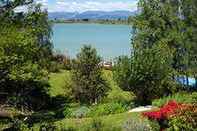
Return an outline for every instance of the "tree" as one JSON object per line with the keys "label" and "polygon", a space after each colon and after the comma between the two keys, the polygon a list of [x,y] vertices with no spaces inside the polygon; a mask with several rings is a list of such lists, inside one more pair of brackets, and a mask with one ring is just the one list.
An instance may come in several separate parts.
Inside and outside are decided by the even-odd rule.
{"label": "tree", "polygon": [[156,45],[161,42],[167,44],[173,52],[173,61],[172,65],[175,70],[183,74],[187,71],[188,63],[188,49],[185,40],[184,28],[185,28],[183,20],[182,22],[182,17],[180,13],[180,7],[181,3],[177,0],[156,0],[158,1],[152,0],[149,1],[145,0],[140,0],[139,3],[139,9],[141,9],[141,13],[132,19],[132,24],[135,31],[134,36],[132,39],[132,44],[135,52],[144,48],[152,48],[152,46]]}
{"label": "tree", "polygon": [[192,76],[196,79],[196,88],[197,86],[197,40],[196,36],[197,30],[197,4],[195,0],[181,0],[182,4],[182,14],[183,20],[185,24],[186,27],[185,30],[186,39],[185,39],[187,46],[188,44],[189,52],[189,71]]}
{"label": "tree", "polygon": [[[48,71],[46,70],[46,66],[41,63],[49,58],[47,55],[41,55],[46,53],[45,52],[46,47],[50,53],[52,51],[44,41],[49,41],[50,37],[48,37],[51,32],[49,26],[46,12],[42,12],[39,5],[32,5],[32,8],[26,13],[16,13],[13,9],[18,6],[30,3],[24,1],[16,0],[14,1],[9,1],[3,6],[1,6],[2,10],[0,13],[0,76],[0,91],[7,95],[0,95],[2,102],[5,102],[19,108],[23,110],[25,106],[28,109],[39,109],[43,107],[48,99],[47,91],[48,85],[47,81],[48,77]],[[39,100],[42,99],[42,101]]]}
{"label": "tree", "polygon": [[77,56],[76,60],[73,65],[73,77],[72,75],[73,81],[73,92],[76,99],[83,103],[89,103],[87,104],[97,103],[102,97],[106,95],[107,91],[109,90],[109,86],[106,83],[102,76],[102,69],[100,65],[99,65],[101,61],[101,57],[97,55],[97,50],[88,45],[86,45],[82,47],[80,52]]}
{"label": "tree", "polygon": [[122,89],[129,90],[130,86],[130,82],[129,80],[131,72],[131,58],[130,58],[127,56],[121,56],[117,58],[115,62],[115,64],[113,68],[113,73],[114,78]]}
{"label": "tree", "polygon": [[172,57],[171,53],[166,45],[165,46],[161,44],[150,49],[146,48],[142,50],[129,59],[128,58],[124,58],[120,60],[119,61],[115,67],[115,75],[117,79],[116,79],[121,88],[126,91],[130,91],[134,92],[137,97],[137,100],[138,104],[151,104],[152,99],[158,98],[162,96],[167,95],[171,93],[176,91],[176,85],[173,80],[174,79],[171,79],[173,73],[173,69],[171,67]]}
{"label": "tree", "polygon": [[[150,103],[151,99],[157,98],[158,96],[167,95],[173,92],[177,88],[174,88],[173,79],[175,80],[176,76],[183,75],[189,76],[189,70],[195,71],[196,62],[196,41],[194,36],[196,24],[195,13],[196,10],[194,0],[186,0],[188,1],[180,0],[139,0],[138,7],[140,11],[139,15],[137,15],[130,19],[133,29],[132,44],[133,48],[132,56],[129,64],[123,61],[119,63],[118,67],[123,68],[118,71],[118,75],[119,83],[121,85],[127,84],[121,88],[126,90],[130,90],[134,92],[142,102]],[[121,64],[125,66],[121,67]],[[127,61],[129,60],[123,59]]]}

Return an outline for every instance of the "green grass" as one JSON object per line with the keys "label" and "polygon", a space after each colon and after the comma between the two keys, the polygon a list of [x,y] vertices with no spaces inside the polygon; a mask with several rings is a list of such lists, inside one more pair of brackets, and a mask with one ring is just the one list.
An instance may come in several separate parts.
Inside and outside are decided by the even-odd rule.
{"label": "green grass", "polygon": [[70,90],[71,82],[71,76],[70,71],[64,70],[59,71],[61,72],[55,73],[51,73],[49,77],[50,77],[49,80],[50,87],[49,92],[50,95],[52,96],[63,95],[67,94]]}
{"label": "green grass", "polygon": [[[110,115],[106,116],[98,117],[95,119],[99,119],[102,123],[104,123],[105,128],[109,129],[110,128],[115,127],[117,130],[117,128],[121,128],[123,126],[124,122],[128,120],[129,119],[138,119],[140,118],[140,114],[138,113],[122,113],[120,114]],[[78,131],[83,131],[87,130],[87,128],[92,124],[90,123],[96,118],[83,118],[81,119],[65,119],[58,121],[54,122],[53,125],[54,125],[60,129],[61,128],[67,129],[69,128],[73,128]],[[38,130],[38,126],[37,124],[34,128],[34,130]]]}
{"label": "green grass", "polygon": [[[71,77],[71,72],[66,70],[62,70],[61,72],[56,73],[52,73],[51,72],[49,81],[50,87],[49,92],[51,96],[64,95],[70,95],[69,91],[71,91],[71,86],[72,82]],[[130,118],[133,119],[139,118],[140,116],[140,114],[136,113],[131,113],[125,112],[127,113],[116,114],[104,116],[100,116],[95,119],[98,119],[103,123],[105,127],[109,128],[114,127],[120,128],[124,122]],[[78,129],[76,130],[82,131],[86,131],[87,129],[91,124],[91,122],[96,118],[83,118],[79,119],[71,118],[64,118],[66,119],[59,120],[53,123],[56,127],[71,128]],[[111,92],[110,90],[109,94],[115,94],[112,92],[118,92],[120,93],[122,91],[115,81],[113,79],[113,75],[112,71],[107,70],[103,70],[103,76],[107,81],[107,82],[111,88]],[[40,124],[34,126],[35,130],[39,130],[37,129]]]}
{"label": "green grass", "polygon": [[[70,93],[72,81],[71,79],[71,75],[70,71],[64,70],[59,71],[61,72],[55,73],[51,73],[49,77],[50,77],[49,80],[50,87],[49,92],[50,95],[53,96],[62,95],[66,95]],[[106,70],[103,71],[103,76],[107,81],[107,82],[113,91],[114,90],[118,90],[120,89],[116,83],[113,79],[113,75],[112,71]]]}

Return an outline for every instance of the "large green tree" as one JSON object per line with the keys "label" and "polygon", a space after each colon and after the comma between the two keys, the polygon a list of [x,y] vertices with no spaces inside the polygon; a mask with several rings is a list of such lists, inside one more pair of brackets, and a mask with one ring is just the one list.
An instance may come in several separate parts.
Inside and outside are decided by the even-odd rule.
{"label": "large green tree", "polygon": [[124,57],[119,58],[114,68],[114,75],[116,79],[116,80],[122,89],[126,91],[131,91],[135,93],[137,98],[137,104],[151,104],[151,101],[162,96],[168,95],[176,91],[177,90],[175,82],[172,80],[173,70],[171,67],[172,60],[172,56],[170,51],[168,47],[165,45],[160,44],[153,47],[151,49],[147,48],[144,49],[139,52],[136,52],[136,54],[130,58]]}
{"label": "large green tree", "polygon": [[182,17],[179,10],[180,4],[179,0],[140,0],[139,3],[140,14],[133,18],[132,24],[135,31],[134,35],[132,39],[132,44],[135,52],[144,48],[152,48],[152,46],[162,43],[163,43],[167,44],[170,48],[170,50],[173,50],[173,54],[174,60],[172,64],[173,68],[177,70],[178,72],[182,73],[187,70],[186,69],[188,65],[188,49],[186,43],[184,42],[185,38],[185,35],[183,30],[185,26],[184,27],[184,22],[182,21]]}
{"label": "large green tree", "polygon": [[196,38],[197,30],[197,2],[194,0],[181,0],[182,4],[181,8],[182,10],[182,14],[183,20],[185,24],[185,33],[186,37],[185,41],[189,48],[189,67],[190,73],[191,73],[194,78],[195,76],[196,82],[196,88],[197,86],[197,36]]}
{"label": "large green tree", "polygon": [[174,85],[173,78],[175,82],[176,77],[182,75],[191,76],[192,73],[196,78],[196,53],[197,45],[195,34],[196,36],[196,4],[195,0],[139,0],[138,6],[139,10],[139,14],[130,19],[133,28],[132,45],[133,50],[130,64],[127,62],[123,62],[127,59],[121,62],[118,62],[118,68],[122,68],[117,71],[120,76],[117,76],[119,84],[124,86],[122,88],[126,90],[130,90],[136,93],[137,97],[138,96],[143,98],[140,100],[148,101],[144,103],[146,103],[157,96],[166,95],[173,92],[176,89]]}
{"label": "large green tree", "polygon": [[[1,12],[0,13],[0,51],[0,82],[1,100],[13,105],[22,109],[25,107],[28,109],[41,109],[45,102],[47,95],[47,81],[48,75],[46,61],[50,55],[52,51],[50,40],[50,33],[51,35],[50,25],[47,18],[47,12],[42,12],[40,5],[30,4],[33,1],[17,0],[7,1],[0,5]],[[26,14],[25,12],[18,13],[14,11],[14,8],[25,4],[31,5]],[[44,100],[39,102],[39,99],[43,99]]]}
{"label": "large green tree", "polygon": [[91,104],[99,102],[103,96],[105,96],[107,92],[109,89],[109,87],[104,79],[103,80],[102,73],[102,69],[100,65],[99,65],[101,61],[101,57],[99,56],[98,55],[96,49],[91,47],[91,46],[86,45],[82,47],[80,52],[77,56],[76,60],[73,65],[73,92],[76,99],[83,103],[86,103]]}

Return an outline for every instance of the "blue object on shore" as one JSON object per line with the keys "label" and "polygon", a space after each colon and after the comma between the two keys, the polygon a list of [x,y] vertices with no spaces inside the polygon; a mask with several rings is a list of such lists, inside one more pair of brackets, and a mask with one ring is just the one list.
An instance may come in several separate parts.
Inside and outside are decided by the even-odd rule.
{"label": "blue object on shore", "polygon": [[[188,77],[188,78],[185,76],[179,76],[181,77],[177,77],[175,78],[177,82],[178,82],[184,85],[195,86],[196,84],[195,78]],[[187,79],[188,79],[188,80],[187,81]]]}

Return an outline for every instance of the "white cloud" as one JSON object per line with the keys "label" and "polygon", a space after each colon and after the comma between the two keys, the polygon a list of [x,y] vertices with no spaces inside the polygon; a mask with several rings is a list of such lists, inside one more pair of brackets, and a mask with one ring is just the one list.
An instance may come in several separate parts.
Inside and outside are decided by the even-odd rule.
{"label": "white cloud", "polygon": [[[137,9],[137,1],[125,2],[118,1],[116,2],[104,2],[106,3],[91,1],[75,2],[71,2],[63,0],[59,0],[53,5],[49,4],[48,7],[49,12],[61,12],[63,11],[68,12],[72,12],[76,11],[81,12],[93,10],[111,11],[114,10],[128,10],[133,11]],[[40,1],[44,1],[46,0],[42,0]]]}
{"label": "white cloud", "polygon": [[48,0],[37,0],[34,2],[42,4],[43,6],[47,6],[48,4]]}

